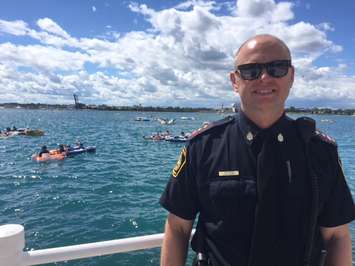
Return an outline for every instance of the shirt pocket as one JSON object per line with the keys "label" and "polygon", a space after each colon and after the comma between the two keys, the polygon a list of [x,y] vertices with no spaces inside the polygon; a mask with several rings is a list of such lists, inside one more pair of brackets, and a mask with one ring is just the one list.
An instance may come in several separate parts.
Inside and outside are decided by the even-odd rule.
{"label": "shirt pocket", "polygon": [[220,220],[228,223],[232,223],[238,226],[243,226],[251,222],[254,216],[256,201],[256,183],[254,177],[217,177],[209,181],[209,193],[214,211]]}

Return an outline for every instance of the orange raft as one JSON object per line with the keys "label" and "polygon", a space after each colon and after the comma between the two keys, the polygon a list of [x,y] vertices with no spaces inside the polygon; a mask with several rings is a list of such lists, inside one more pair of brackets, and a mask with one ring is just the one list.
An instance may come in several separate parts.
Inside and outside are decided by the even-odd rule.
{"label": "orange raft", "polygon": [[32,157],[32,160],[39,162],[55,161],[64,160],[66,156],[66,154],[64,153],[55,152],[51,152],[49,153],[45,153],[40,156],[38,154],[34,154]]}

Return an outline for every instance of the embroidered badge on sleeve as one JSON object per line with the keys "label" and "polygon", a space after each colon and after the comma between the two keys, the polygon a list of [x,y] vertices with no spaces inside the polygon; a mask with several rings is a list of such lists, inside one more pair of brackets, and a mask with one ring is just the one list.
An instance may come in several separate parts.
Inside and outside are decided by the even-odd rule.
{"label": "embroidered badge on sleeve", "polygon": [[186,159],[187,151],[185,147],[184,147],[181,152],[178,160],[172,172],[172,176],[176,178],[184,167],[186,163]]}

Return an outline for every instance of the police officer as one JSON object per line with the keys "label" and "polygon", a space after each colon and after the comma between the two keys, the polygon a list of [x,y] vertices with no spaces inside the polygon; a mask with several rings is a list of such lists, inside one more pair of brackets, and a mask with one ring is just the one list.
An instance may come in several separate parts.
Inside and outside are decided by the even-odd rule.
{"label": "police officer", "polygon": [[352,262],[351,237],[348,226],[355,216],[354,204],[342,170],[335,141],[329,137],[315,130],[314,120],[303,118],[294,121],[285,115],[284,106],[294,79],[294,69],[292,65],[290,51],[284,42],[271,35],[257,35],[246,41],[237,52],[235,59],[236,71],[229,75],[234,89],[240,96],[241,106],[237,115],[211,124],[198,132],[183,149],[160,201],[161,205],[169,211],[165,227],[165,234],[162,248],[161,265],[184,265],[191,231],[195,218],[199,215],[195,234],[192,240],[192,248],[196,253],[196,265],[231,265],[244,266],[285,265],[292,266],[328,264],[350,266]]}

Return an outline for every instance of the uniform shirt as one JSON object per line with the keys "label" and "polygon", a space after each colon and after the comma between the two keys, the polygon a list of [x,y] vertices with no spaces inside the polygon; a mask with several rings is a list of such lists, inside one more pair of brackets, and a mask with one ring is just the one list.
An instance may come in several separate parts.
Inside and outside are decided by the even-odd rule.
{"label": "uniform shirt", "polygon": [[[160,199],[160,204],[170,212],[184,219],[194,220],[199,213],[199,230],[203,231],[204,241],[203,248],[208,254],[213,265],[267,265],[301,265],[307,236],[307,223],[310,211],[311,188],[307,170],[307,164],[304,154],[304,144],[297,131],[294,121],[284,115],[272,126],[265,130],[261,130],[241,112],[234,117],[230,117],[211,125],[196,135],[182,151],[179,160]],[[320,183],[321,199],[319,226],[333,226],[347,223],[354,218],[354,210],[351,196],[338,162],[337,152],[331,144],[316,140],[312,146],[312,152],[323,155],[314,164],[318,167],[326,162],[332,168],[331,172],[320,170],[316,173],[323,177]],[[195,236],[191,244],[195,251],[199,249]],[[330,159],[323,154],[326,150],[332,154]]]}

